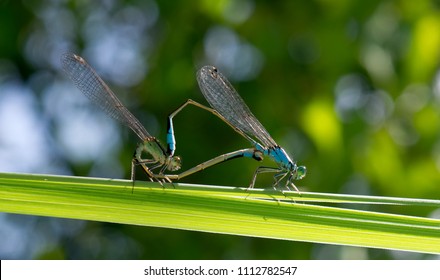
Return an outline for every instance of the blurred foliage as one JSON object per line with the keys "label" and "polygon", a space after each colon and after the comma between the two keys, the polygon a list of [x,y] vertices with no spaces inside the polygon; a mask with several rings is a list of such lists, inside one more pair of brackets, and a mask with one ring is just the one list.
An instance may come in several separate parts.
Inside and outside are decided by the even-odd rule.
{"label": "blurred foliage", "polygon": [[[84,56],[154,136],[165,140],[167,115],[189,98],[206,104],[197,87],[195,72],[203,64],[215,64],[226,74],[251,109],[279,144],[292,154],[295,160],[308,168],[308,176],[296,184],[301,188],[313,191],[440,199],[440,166],[439,109],[440,87],[439,63],[440,55],[440,9],[437,1],[420,0],[380,1],[254,1],[250,0],[148,1],[133,0],[81,1],[4,1],[0,2],[0,146],[1,167],[5,171],[71,174],[85,176],[120,177],[129,178],[131,158],[137,139],[125,128],[110,130],[115,126],[93,109],[85,116],[72,109],[89,105],[68,102],[72,98],[84,99],[60,73],[59,55],[69,49]],[[250,259],[369,258],[422,258],[426,256],[376,250],[301,243],[97,223],[87,223],[9,215],[2,218],[4,231],[22,229],[21,237],[12,241],[26,243],[21,250],[1,251],[1,258],[149,258],[153,259],[244,258]],[[175,118],[177,153],[183,157],[183,168],[189,168],[216,155],[249,146],[247,142],[216,118],[198,109],[189,107]],[[186,178],[184,182],[239,186],[247,186],[258,163],[240,158]],[[16,115],[8,115],[6,108],[13,108],[11,88],[26,91],[32,103],[32,121],[43,125],[40,142],[35,128],[19,134],[21,111],[13,110]],[[432,209],[387,207],[386,211],[424,216],[439,214]],[[258,187],[269,187],[273,179],[268,175],[259,177]],[[81,130],[74,130],[73,120],[83,120]],[[79,145],[88,139],[97,142],[86,147]],[[59,230],[66,225],[72,225],[73,231]],[[14,126],[7,126],[12,118],[17,121]],[[6,153],[16,147],[13,157]]]}

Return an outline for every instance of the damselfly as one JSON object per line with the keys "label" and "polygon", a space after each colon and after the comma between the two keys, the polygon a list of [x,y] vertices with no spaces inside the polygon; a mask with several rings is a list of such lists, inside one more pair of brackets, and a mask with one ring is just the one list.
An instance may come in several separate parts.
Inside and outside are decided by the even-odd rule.
{"label": "damselfly", "polygon": [[189,175],[221,162],[240,157],[248,157],[260,161],[267,156],[277,163],[278,167],[271,167],[261,166],[257,168],[250,183],[249,188],[253,188],[258,174],[269,172],[275,172],[273,186],[274,190],[280,182],[285,179],[285,188],[290,189],[289,185],[298,190],[292,181],[302,179],[306,174],[306,167],[297,165],[285,151],[285,150],[276,143],[263,126],[252,113],[239,95],[224,75],[219,72],[214,66],[204,66],[197,72],[197,80],[200,88],[205,98],[212,107],[208,107],[190,99],[183,104],[168,116],[168,125],[167,144],[170,155],[173,155],[176,148],[176,144],[173,126],[173,117],[189,104],[205,109],[218,117],[229,125],[237,132],[247,139],[252,143],[253,148],[240,150],[219,156],[184,172],[179,175],[171,175],[170,179],[177,179]]}
{"label": "damselfly", "polygon": [[[151,181],[155,180],[161,183],[172,181],[164,173],[166,169],[171,171],[175,171],[181,169],[181,161],[180,157],[172,155],[165,149],[155,137],[151,136],[145,128],[139,121],[121,102],[90,65],[80,56],[71,53],[67,53],[61,56],[61,60],[63,69],[67,75],[75,84],[83,94],[110,116],[132,129],[142,141],[135,150],[132,162],[131,179],[134,184],[136,165],[140,165],[149,177]],[[152,171],[160,167],[158,175]],[[148,158],[142,158],[145,153]]]}

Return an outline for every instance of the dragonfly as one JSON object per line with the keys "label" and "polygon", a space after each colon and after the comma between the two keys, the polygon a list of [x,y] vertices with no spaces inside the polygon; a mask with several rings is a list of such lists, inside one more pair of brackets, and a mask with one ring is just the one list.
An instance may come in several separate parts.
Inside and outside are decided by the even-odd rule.
{"label": "dragonfly", "polygon": [[[62,68],[66,74],[83,94],[92,102],[114,119],[129,127],[142,141],[137,146],[133,156],[131,168],[131,179],[134,185],[136,165],[140,165],[151,181],[157,181],[162,184],[166,182],[171,183],[171,180],[163,173],[167,170],[172,171],[178,171],[181,167],[181,157],[169,153],[154,136],[151,135],[140,122],[122,103],[92,67],[81,57],[72,53],[64,53],[61,57]],[[160,168],[158,173],[154,173],[154,170]]]}
{"label": "dragonfly", "polygon": [[[218,156],[182,173],[185,176],[194,173],[221,162],[245,156],[261,162],[266,155],[276,163],[278,167],[259,166],[254,173],[248,189],[254,188],[257,176],[261,173],[274,172],[274,182],[272,186],[276,191],[280,183],[285,180],[284,186],[288,191],[292,186],[298,193],[299,191],[292,181],[304,178],[307,170],[305,166],[298,166],[296,162],[292,160],[285,150],[276,143],[264,127],[254,115],[234,88],[224,75],[214,66],[204,66],[197,73],[197,80],[202,93],[205,98],[211,107],[206,106],[191,99],[189,99],[168,116],[167,146],[172,155],[176,148],[176,143],[173,124],[173,118],[188,105],[193,105],[212,113],[249,141],[250,141],[253,147],[236,151]],[[172,175],[171,179],[180,179],[179,175]]]}

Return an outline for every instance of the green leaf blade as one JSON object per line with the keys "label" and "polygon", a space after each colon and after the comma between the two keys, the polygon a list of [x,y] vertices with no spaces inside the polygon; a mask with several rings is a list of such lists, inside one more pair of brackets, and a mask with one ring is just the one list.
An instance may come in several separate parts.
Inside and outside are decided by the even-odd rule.
{"label": "green leaf blade", "polygon": [[0,174],[0,212],[57,217],[146,226],[150,226],[278,239],[392,249],[432,253],[440,253],[440,221],[435,219],[356,210],[308,204],[304,201],[324,202],[365,203],[377,203],[407,205],[440,206],[440,201],[432,200],[418,200],[395,198],[349,196],[329,194],[303,193],[299,195],[295,193],[289,194],[288,198],[279,193],[260,190],[247,191],[239,188],[175,184],[175,189],[170,185],[164,188],[157,183],[137,182],[133,192],[131,181],[42,175],[10,174]]}

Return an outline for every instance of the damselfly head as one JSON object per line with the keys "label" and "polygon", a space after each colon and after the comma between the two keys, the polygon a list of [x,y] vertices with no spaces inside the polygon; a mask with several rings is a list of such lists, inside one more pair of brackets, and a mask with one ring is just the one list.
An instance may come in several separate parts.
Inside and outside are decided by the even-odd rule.
{"label": "damselfly head", "polygon": [[295,179],[297,180],[301,180],[302,179],[306,176],[307,170],[305,166],[297,166]]}
{"label": "damselfly head", "polygon": [[171,171],[176,171],[180,169],[181,167],[181,158],[178,156],[174,156],[169,159],[169,162],[167,166],[167,169]]}

